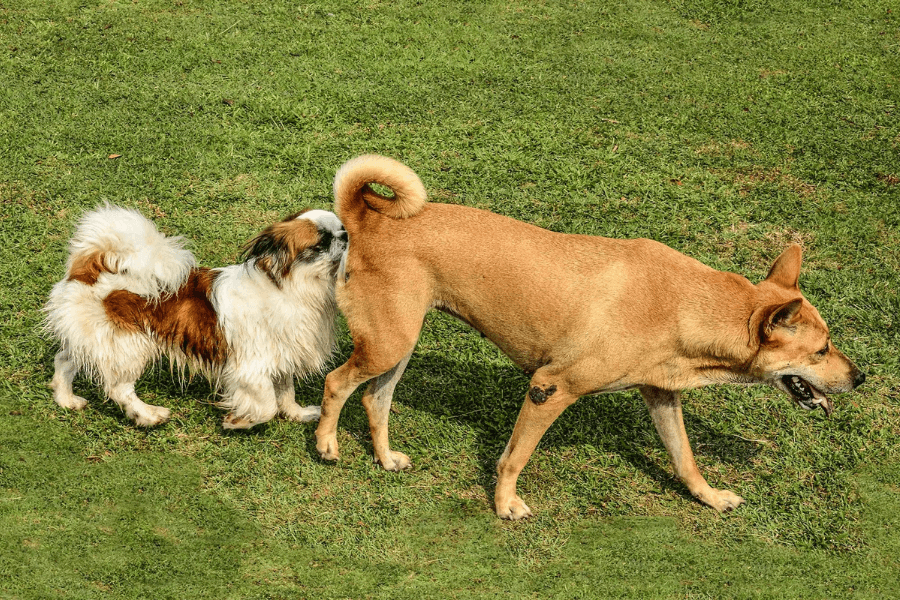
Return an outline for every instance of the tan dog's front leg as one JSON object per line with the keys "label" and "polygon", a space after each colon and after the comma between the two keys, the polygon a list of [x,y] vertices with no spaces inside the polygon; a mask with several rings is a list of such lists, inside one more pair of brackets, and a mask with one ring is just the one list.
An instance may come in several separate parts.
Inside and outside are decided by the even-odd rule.
{"label": "tan dog's front leg", "polygon": [[678,393],[651,387],[644,387],[640,390],[649,409],[652,420],[667,450],[676,474],[694,496],[704,503],[721,512],[733,509],[745,502],[742,498],[727,490],[720,490],[710,487],[701,474],[695,462],[684,425],[680,398]]}
{"label": "tan dog's front leg", "polygon": [[495,508],[498,516],[503,519],[518,520],[532,515],[531,510],[516,493],[516,486],[518,477],[546,430],[567,407],[576,401],[577,397],[558,389],[556,385],[544,385],[536,383],[533,378],[532,386],[527,394],[510,439],[497,465],[498,480],[495,491]]}

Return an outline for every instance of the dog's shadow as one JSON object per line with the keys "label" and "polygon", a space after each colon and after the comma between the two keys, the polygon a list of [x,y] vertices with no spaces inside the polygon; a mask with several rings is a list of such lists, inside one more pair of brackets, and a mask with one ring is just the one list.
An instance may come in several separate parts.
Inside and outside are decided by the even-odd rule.
{"label": "dog's shadow", "polygon": [[[394,394],[394,400],[400,410],[426,411],[443,419],[450,419],[469,427],[474,433],[479,470],[479,483],[492,499],[495,476],[495,466],[511,434],[529,385],[530,377],[507,361],[473,359],[462,361],[448,359],[443,352],[416,350]],[[674,476],[670,469],[653,456],[652,447],[663,448],[639,391],[584,396],[563,413],[543,436],[539,448],[560,449],[582,445],[591,445],[602,453],[615,455],[656,482],[660,487],[690,499],[692,495]],[[761,449],[760,443],[731,435],[709,420],[693,412],[686,401],[684,411],[685,424],[691,444],[697,454],[705,459],[740,466],[746,466]],[[358,407],[360,391],[356,390],[342,413],[340,427],[353,433],[372,451],[364,412]],[[391,446],[394,450],[407,451],[418,440],[397,438],[392,428]],[[309,452],[315,456],[315,439],[309,441]]]}
{"label": "dog's shadow", "polygon": [[[510,437],[531,378],[506,360],[486,359],[476,355],[465,361],[448,359],[445,353],[432,350],[416,350],[396,390],[393,398],[400,410],[424,411],[441,418],[456,421],[471,429],[474,435],[480,484],[492,499],[496,462]],[[542,437],[540,448],[559,449],[589,444],[604,453],[616,455],[666,489],[690,499],[692,495],[652,455],[651,446],[662,447],[640,394],[636,391],[583,397],[563,413]],[[153,368],[148,368],[135,387],[144,402],[157,402],[171,408],[173,404],[191,403],[181,411],[193,422],[210,419],[220,423],[225,413],[215,405],[216,395],[204,376],[182,377],[163,360]],[[745,465],[761,450],[758,443],[730,435],[691,411],[688,402],[685,407],[685,423],[692,446],[699,455],[728,464]],[[367,419],[358,401],[364,384],[350,399],[343,410],[339,426],[361,440],[368,451],[372,452]],[[76,378],[76,393],[82,394],[99,414],[127,425],[129,421],[118,406],[104,398],[101,390],[83,376]],[[323,377],[311,377],[296,384],[297,400],[301,405],[321,403]],[[267,432],[270,424],[261,424],[249,430],[219,430],[223,436],[259,436]],[[310,428],[306,439],[306,454],[318,461],[313,424],[301,424]],[[336,368],[349,356],[353,345],[346,341],[328,367]],[[392,435],[392,448],[403,452],[416,444],[416,439],[404,439]],[[54,352],[48,349],[43,361],[52,374]]]}

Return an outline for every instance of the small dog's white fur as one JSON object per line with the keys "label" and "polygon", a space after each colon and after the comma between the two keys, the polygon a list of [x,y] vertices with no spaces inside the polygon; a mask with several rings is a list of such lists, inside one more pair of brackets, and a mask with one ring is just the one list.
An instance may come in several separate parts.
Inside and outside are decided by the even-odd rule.
{"label": "small dog's white fur", "polygon": [[[334,213],[313,209],[269,228],[253,241],[258,242],[277,228],[280,234],[248,248],[249,257],[242,263],[218,269],[201,270],[181,237],[167,237],[137,211],[106,205],[84,215],[71,242],[66,277],[54,286],[45,309],[45,329],[59,341],[61,347],[55,358],[54,399],[61,407],[83,409],[88,402],[72,392],[74,376],[82,370],[95,380],[138,426],[154,426],[170,418],[169,409],[143,403],[134,392],[134,385],[148,364],[166,354],[175,366],[202,372],[223,393],[220,405],[230,411],[223,424],[227,428],[246,428],[269,420],[277,414],[299,421],[318,419],[319,406],[300,407],[294,399],[294,378],[322,371],[335,346],[334,279],[346,246],[346,233]],[[217,331],[216,339],[182,339],[159,323],[202,321],[209,321],[206,331]],[[136,317],[128,323],[110,302],[116,297],[125,298]],[[206,282],[203,293],[195,293],[192,302],[179,302],[200,279]],[[290,237],[294,227],[303,232],[302,243]],[[217,348],[218,352],[196,352],[203,344]],[[189,314],[198,304],[207,308],[206,313]],[[161,314],[171,309],[181,315]]]}

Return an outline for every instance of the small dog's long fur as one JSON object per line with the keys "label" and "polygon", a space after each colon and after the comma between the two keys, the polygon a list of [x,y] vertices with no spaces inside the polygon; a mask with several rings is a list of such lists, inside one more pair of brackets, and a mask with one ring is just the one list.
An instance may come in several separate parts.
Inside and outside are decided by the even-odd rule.
{"label": "small dog's long fur", "polygon": [[167,237],[136,210],[104,205],[83,216],[72,239],[65,277],[53,287],[45,311],[45,329],[60,342],[51,386],[58,405],[80,411],[87,401],[73,393],[72,381],[80,370],[92,377],[138,426],[155,426],[169,419],[169,409],[143,403],[134,392],[134,385],[147,366],[165,354],[176,367],[202,372],[223,393],[220,405],[230,411],[222,424],[227,428],[247,428],[267,421],[279,413],[292,420],[313,420],[319,417],[319,406],[300,407],[295,401],[293,379],[322,371],[335,346],[334,279],[346,245],[347,235],[335,214],[319,210],[305,211],[272,225],[247,244],[243,263],[216,269],[198,267],[182,237]]}

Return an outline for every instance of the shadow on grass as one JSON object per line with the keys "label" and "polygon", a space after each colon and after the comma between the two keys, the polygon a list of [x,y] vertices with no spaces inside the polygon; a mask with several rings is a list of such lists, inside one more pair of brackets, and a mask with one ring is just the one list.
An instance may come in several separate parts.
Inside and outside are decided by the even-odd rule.
{"label": "shadow on grass", "polygon": [[[401,412],[409,409],[426,412],[436,418],[461,424],[474,433],[476,456],[479,472],[478,482],[492,503],[495,478],[495,466],[511,434],[531,379],[513,365],[475,359],[461,361],[448,358],[447,353],[416,350],[395,392],[394,407]],[[565,411],[543,436],[539,447],[558,454],[566,448],[588,446],[603,454],[616,456],[657,483],[661,489],[675,493],[688,500],[693,497],[669,469],[667,459],[663,465],[652,455],[664,451],[639,391],[585,396]],[[688,405],[685,410],[685,423],[694,452],[710,460],[740,467],[747,465],[762,448],[759,443],[735,437],[713,423],[693,413]],[[339,427],[358,438],[369,453],[373,452],[365,413],[356,405],[366,384],[362,384],[350,398],[342,413]],[[408,453],[423,438],[434,434],[427,432],[400,437],[394,425],[391,430],[391,448]],[[306,447],[311,456],[317,456],[314,437],[309,437]]]}
{"label": "shadow on grass", "polygon": [[[457,361],[449,357],[457,348],[445,352],[427,350],[415,352],[394,396],[397,405],[461,424],[473,432],[479,473],[478,482],[492,503],[496,463],[510,437],[529,384],[529,377],[507,361],[485,360],[481,356]],[[539,446],[557,453],[567,448],[589,446],[604,454],[614,455],[655,482],[663,490],[691,500],[691,495],[665,464],[654,458],[662,446],[639,392],[628,392],[585,396],[564,412],[543,436]],[[166,360],[146,370],[135,390],[144,402],[166,406],[194,424],[212,418],[219,433],[227,438],[258,438],[267,436],[272,424],[262,424],[248,430],[229,431],[221,428],[221,420],[225,413],[214,404],[216,396],[208,381],[198,374],[189,379],[171,371]],[[760,450],[759,444],[737,438],[692,412],[688,403],[685,410],[685,423],[692,446],[697,454],[717,462],[740,466],[748,464]],[[105,398],[98,385],[80,376],[75,383],[76,393],[84,396],[99,417],[119,422],[126,427],[135,427],[116,404]],[[342,414],[339,427],[357,437],[371,456],[372,448],[367,419],[358,402],[365,383],[349,399]],[[302,404],[320,404],[324,377],[311,377],[297,383],[297,401]],[[329,369],[337,367],[349,356],[352,346],[344,336],[339,352],[329,365]],[[403,451],[417,440],[400,438],[394,434],[391,439],[393,449]],[[310,459],[319,460],[313,434],[306,438],[305,450]],[[42,358],[48,373],[52,373],[54,349],[49,348]],[[490,345],[485,341],[476,344]]]}

